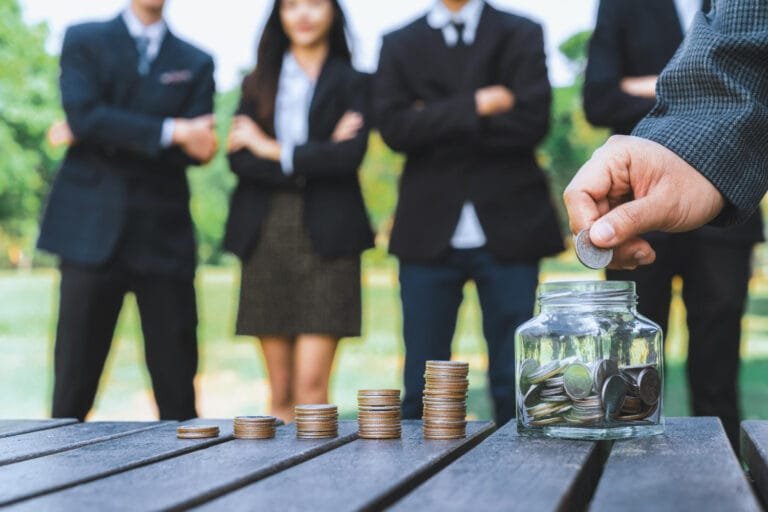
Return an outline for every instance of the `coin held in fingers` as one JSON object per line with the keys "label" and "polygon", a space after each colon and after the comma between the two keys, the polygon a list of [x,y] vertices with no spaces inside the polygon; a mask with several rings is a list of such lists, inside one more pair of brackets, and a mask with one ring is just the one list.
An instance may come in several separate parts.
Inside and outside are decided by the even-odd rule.
{"label": "coin held in fingers", "polygon": [[613,250],[600,248],[594,245],[591,241],[589,234],[589,229],[582,229],[575,237],[575,252],[580,262],[587,267],[593,269],[598,270],[607,267],[613,257]]}

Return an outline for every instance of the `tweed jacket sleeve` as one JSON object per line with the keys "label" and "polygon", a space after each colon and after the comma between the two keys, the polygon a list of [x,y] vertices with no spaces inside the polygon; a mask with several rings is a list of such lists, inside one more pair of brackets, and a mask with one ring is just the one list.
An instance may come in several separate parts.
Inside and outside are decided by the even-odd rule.
{"label": "tweed jacket sleeve", "polygon": [[657,87],[657,104],[636,127],[633,134],[660,143],[679,155],[711,181],[726,198],[728,205],[714,223],[724,225],[744,221],[757,208],[768,187],[768,0],[718,0],[709,15],[698,14],[690,33],[661,75]]}

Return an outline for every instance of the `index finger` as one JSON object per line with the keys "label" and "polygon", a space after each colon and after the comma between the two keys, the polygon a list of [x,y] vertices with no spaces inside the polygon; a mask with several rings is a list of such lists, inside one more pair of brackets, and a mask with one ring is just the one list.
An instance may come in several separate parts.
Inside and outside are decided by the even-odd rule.
{"label": "index finger", "polygon": [[599,150],[594,153],[592,158],[581,167],[564,191],[563,198],[568,216],[570,229],[575,234],[589,227],[609,209],[608,197],[611,187],[610,173]]}

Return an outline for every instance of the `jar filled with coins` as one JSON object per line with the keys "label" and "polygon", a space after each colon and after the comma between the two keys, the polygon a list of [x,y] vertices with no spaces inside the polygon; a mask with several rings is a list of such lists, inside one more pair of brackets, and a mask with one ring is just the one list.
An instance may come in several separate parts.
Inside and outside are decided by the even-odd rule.
{"label": "jar filled with coins", "polygon": [[517,415],[518,431],[524,435],[587,439],[613,439],[661,434],[664,428],[662,405],[663,348],[661,327],[636,312],[635,282],[617,281],[590,281],[586,282],[554,282],[540,285],[538,293],[538,315],[518,328],[516,333],[517,395]]}

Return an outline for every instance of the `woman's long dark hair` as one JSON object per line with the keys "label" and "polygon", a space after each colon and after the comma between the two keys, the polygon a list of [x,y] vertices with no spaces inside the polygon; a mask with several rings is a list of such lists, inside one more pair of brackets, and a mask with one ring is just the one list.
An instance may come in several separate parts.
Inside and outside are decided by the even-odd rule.
{"label": "woman's long dark hair", "polygon": [[[273,8],[265,25],[257,50],[257,64],[254,70],[246,76],[243,83],[242,98],[242,110],[256,115],[257,122],[272,135],[274,135],[274,113],[278,82],[284,54],[289,49],[290,41],[283,27],[280,17],[281,0],[274,0]],[[351,62],[351,54],[346,37],[346,18],[338,0],[329,0],[332,4],[334,12],[334,18],[328,35],[329,43],[329,51],[328,58],[338,57],[347,62]]]}

